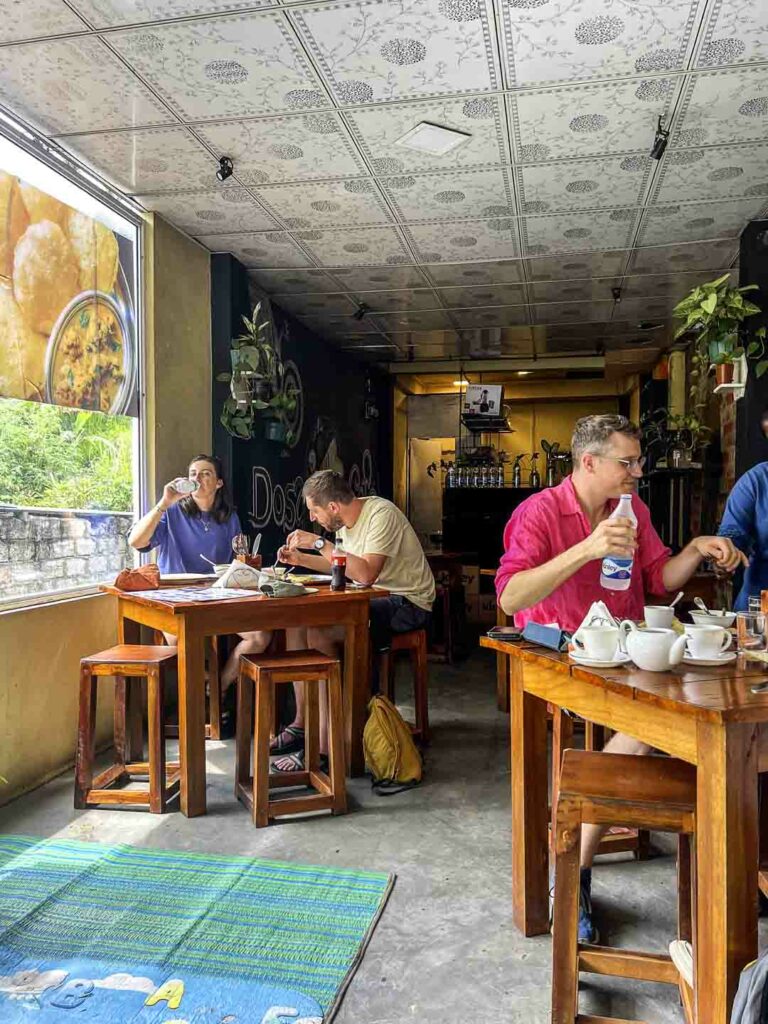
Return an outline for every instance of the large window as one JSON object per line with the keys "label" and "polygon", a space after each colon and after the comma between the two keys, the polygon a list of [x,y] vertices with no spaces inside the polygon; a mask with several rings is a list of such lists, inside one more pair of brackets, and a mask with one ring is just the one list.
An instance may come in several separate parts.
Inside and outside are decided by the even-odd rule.
{"label": "large window", "polygon": [[126,542],[139,494],[139,384],[141,365],[137,315],[138,225],[0,135],[0,605],[87,587],[112,576],[134,558]]}

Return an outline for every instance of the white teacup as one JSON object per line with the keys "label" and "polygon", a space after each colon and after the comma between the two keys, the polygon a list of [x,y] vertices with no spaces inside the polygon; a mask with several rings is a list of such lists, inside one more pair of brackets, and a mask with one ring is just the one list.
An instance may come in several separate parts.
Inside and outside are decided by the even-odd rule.
{"label": "white teacup", "polygon": [[731,645],[731,635],[726,629],[715,625],[686,625],[685,629],[687,653],[693,658],[702,659],[715,659]]}
{"label": "white teacup", "polygon": [[667,606],[644,606],[644,615],[645,623],[648,628],[671,628],[674,616],[674,608]]}
{"label": "white teacup", "polygon": [[617,651],[619,640],[619,632],[618,628],[608,625],[583,626],[574,633],[572,639],[578,653],[596,661],[609,661],[614,659]]}

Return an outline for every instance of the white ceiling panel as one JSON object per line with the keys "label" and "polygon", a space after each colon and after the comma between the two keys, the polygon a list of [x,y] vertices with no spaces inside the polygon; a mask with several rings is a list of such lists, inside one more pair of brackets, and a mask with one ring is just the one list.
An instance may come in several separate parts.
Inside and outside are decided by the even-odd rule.
{"label": "white ceiling panel", "polygon": [[454,325],[447,313],[437,310],[432,311],[414,311],[378,314],[376,318],[377,322],[381,324],[387,332],[429,331],[448,330]]}
{"label": "white ceiling panel", "polygon": [[449,308],[459,308],[516,305],[526,302],[526,294],[523,285],[497,285],[479,284],[471,287],[456,287],[444,288],[439,290],[440,297],[444,305]]}
{"label": "white ceiling panel", "polygon": [[765,61],[768,57],[768,7],[763,0],[715,0],[706,29],[706,34],[697,59],[697,66],[702,68],[718,65],[747,63],[751,61]]}
{"label": "white ceiling panel", "polygon": [[459,328],[465,329],[492,327],[502,327],[528,324],[528,307],[524,305],[517,305],[513,306],[507,306],[454,310],[452,314],[452,318]]}
{"label": "white ceiling panel", "polygon": [[580,280],[537,281],[529,284],[529,291],[532,301],[539,303],[544,302],[550,302],[595,301],[612,299],[612,288],[621,286],[621,278],[617,276],[604,278],[592,278]]}
{"label": "white ceiling panel", "polygon": [[270,293],[302,293],[313,292],[320,293],[333,291],[338,289],[338,284],[325,272],[317,270],[254,270],[249,274],[259,287]]}
{"label": "white ceiling panel", "polygon": [[105,28],[196,15],[218,14],[266,6],[270,4],[270,0],[70,0],[73,6],[96,28]]}
{"label": "white ceiling panel", "polygon": [[468,264],[454,263],[443,265],[437,264],[426,267],[431,280],[439,287],[475,287],[481,284],[498,284],[519,282],[523,280],[523,266],[521,260],[501,260]]}
{"label": "white ceiling panel", "polygon": [[427,310],[440,309],[441,305],[433,289],[425,289],[390,291],[377,292],[373,291],[361,291],[355,292],[356,299],[365,304],[374,312],[389,312]]}
{"label": "white ceiling panel", "polygon": [[424,224],[413,224],[409,229],[409,234],[418,250],[421,260],[428,262],[441,257],[450,260],[461,260],[508,259],[518,254],[516,221],[510,218],[492,218],[487,221],[472,221]]}
{"label": "white ceiling panel", "polygon": [[622,273],[628,252],[591,253],[584,252],[560,258],[544,257],[526,261],[526,274],[530,281],[541,281],[565,279],[575,279],[595,277],[602,278],[616,276]]}
{"label": "white ceiling panel", "polygon": [[666,271],[672,273],[688,271],[702,271],[723,269],[728,267],[738,251],[738,242],[732,238],[703,245],[697,244],[662,246],[636,249],[631,258],[628,272],[632,274],[652,274]]}
{"label": "white ceiling panel", "polygon": [[515,205],[508,173],[505,169],[500,168],[433,175],[407,176],[380,181],[399,220],[410,221],[433,219],[452,220],[463,217],[476,218],[478,214],[490,218],[507,218],[515,215]]}
{"label": "white ceiling panel", "polygon": [[692,77],[686,89],[681,114],[676,120],[673,142],[678,145],[719,144],[768,140],[768,76],[762,68],[741,68],[700,74]]}
{"label": "white ceiling panel", "polygon": [[342,181],[323,182],[263,187],[254,191],[259,198],[290,227],[302,230],[334,225],[364,225],[390,222],[392,218],[385,203],[375,188],[365,191],[349,191]]}
{"label": "white ceiling panel", "polygon": [[362,228],[345,231],[335,230],[320,230],[312,232],[312,238],[306,241],[306,245],[320,265],[327,267],[366,264],[410,262],[410,258],[396,230],[389,228]]}
{"label": "white ceiling panel", "polygon": [[340,268],[333,271],[335,277],[342,281],[346,288],[353,293],[361,291],[371,291],[422,288],[429,283],[422,272],[418,267],[393,265],[391,266],[378,266],[367,268]]}
{"label": "white ceiling panel", "polygon": [[311,266],[311,262],[307,255],[302,251],[287,232],[245,233],[202,235],[197,236],[198,240],[213,252],[230,252],[243,262],[246,267],[251,268],[265,267],[270,269]]}
{"label": "white ceiling panel", "polygon": [[595,322],[606,321],[610,319],[613,311],[613,301],[585,303],[576,302],[570,303],[562,302],[542,304],[538,304],[533,307],[535,322],[541,324],[545,324],[565,322]]}
{"label": "white ceiling panel", "polygon": [[529,214],[638,205],[643,202],[643,195],[653,163],[645,153],[631,156],[556,162],[521,167],[518,172],[521,187],[522,211]]}
{"label": "white ceiling panel", "polygon": [[744,146],[734,146],[700,149],[684,149],[670,152],[665,160],[654,197],[659,202],[693,201],[701,198],[724,199],[737,197],[768,196],[768,144],[752,144]]}
{"label": "white ceiling panel", "polygon": [[596,211],[589,213],[571,213],[524,218],[524,237],[528,255],[577,252],[609,248],[619,249],[629,245],[638,214],[636,210],[622,208],[610,211]]}
{"label": "white ceiling panel", "polygon": [[85,27],[83,21],[61,0],[0,0],[0,43],[51,36],[61,33],[82,31]]}
{"label": "white ceiling panel", "polygon": [[[292,313],[300,316],[317,317],[326,314],[330,316],[345,316],[350,317],[355,311],[355,306],[345,294],[337,293],[319,294],[315,293],[295,294],[275,294],[273,298],[275,303]],[[351,325],[357,326],[357,321],[351,321]]]}
{"label": "white ceiling panel", "polygon": [[166,194],[154,196],[137,196],[138,200],[148,209],[159,213],[192,234],[227,233],[242,231],[265,231],[278,226],[272,217],[265,212],[247,189],[237,187],[203,192]]}
{"label": "white ceiling panel", "polygon": [[653,206],[646,211],[640,231],[640,237],[643,245],[691,241],[710,238],[737,237],[748,220],[757,216],[768,201],[764,198],[746,199],[730,202],[713,202],[701,204],[672,204]]}

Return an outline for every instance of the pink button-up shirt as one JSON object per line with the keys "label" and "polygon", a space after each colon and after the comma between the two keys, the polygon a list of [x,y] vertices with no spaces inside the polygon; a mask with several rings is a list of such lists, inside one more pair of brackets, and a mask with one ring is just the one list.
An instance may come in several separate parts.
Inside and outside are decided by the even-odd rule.
{"label": "pink button-up shirt", "polygon": [[[606,590],[600,584],[601,560],[597,559],[586,564],[541,602],[514,614],[515,625],[521,628],[530,620],[540,623],[558,623],[562,629],[572,631],[578,628],[592,603],[602,600],[616,618],[642,619],[646,594],[666,594],[661,571],[672,553],[662,542],[652,524],[648,507],[634,494],[631,502],[637,521],[637,544],[630,586],[626,591]],[[526,499],[513,513],[504,531],[504,552],[495,579],[497,598],[500,598],[509,579],[518,572],[538,567],[587,538],[591,532],[590,524],[578,501],[571,476],[557,486],[546,489]],[[611,510],[619,503],[614,500],[608,503]]]}

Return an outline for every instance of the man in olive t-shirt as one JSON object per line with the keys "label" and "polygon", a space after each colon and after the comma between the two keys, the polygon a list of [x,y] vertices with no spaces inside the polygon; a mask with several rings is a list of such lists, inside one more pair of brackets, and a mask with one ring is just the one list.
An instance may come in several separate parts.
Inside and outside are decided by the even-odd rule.
{"label": "man in olive t-shirt", "polygon": [[[391,501],[378,497],[357,498],[341,475],[329,470],[315,472],[306,482],[302,492],[311,520],[327,531],[335,532],[347,556],[346,576],[355,582],[389,591],[387,595],[370,601],[371,648],[375,652],[386,647],[393,634],[423,628],[428,624],[435,595],[435,582],[419,541],[408,519]],[[278,554],[279,561],[326,573],[330,572],[333,544],[313,533],[297,530],[290,534]],[[297,717],[273,741],[271,752],[291,755],[274,764],[279,771],[303,770],[302,758],[293,751],[303,750],[303,687],[296,683]],[[305,646],[337,657],[345,634],[344,627],[315,627],[302,631],[291,631],[289,647]],[[327,752],[324,708],[321,702],[321,752]],[[314,549],[318,554],[308,554],[299,549]]]}

